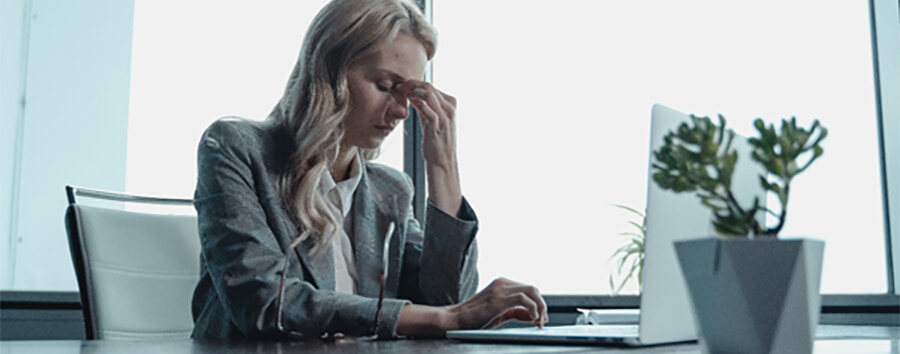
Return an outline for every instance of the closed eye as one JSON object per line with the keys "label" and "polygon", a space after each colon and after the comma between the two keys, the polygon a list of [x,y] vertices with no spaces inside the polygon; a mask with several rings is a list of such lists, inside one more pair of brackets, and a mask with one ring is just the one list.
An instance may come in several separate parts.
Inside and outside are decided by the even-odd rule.
{"label": "closed eye", "polygon": [[391,89],[393,85],[389,82],[376,82],[376,88],[380,91],[385,92],[389,92]]}

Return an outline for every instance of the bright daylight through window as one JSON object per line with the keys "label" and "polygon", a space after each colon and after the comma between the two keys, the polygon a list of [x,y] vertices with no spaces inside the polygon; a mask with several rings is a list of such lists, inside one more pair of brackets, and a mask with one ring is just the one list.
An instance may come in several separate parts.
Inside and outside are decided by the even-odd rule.
{"label": "bright daylight through window", "polygon": [[[738,133],[752,135],[752,120],[758,116],[770,122],[793,116],[805,127],[816,117],[829,129],[824,155],[792,185],[790,215],[781,235],[819,238],[826,241],[822,293],[877,293],[886,291],[885,244],[868,6],[865,1],[759,1],[738,3],[713,1],[596,2],[592,1],[527,2],[434,1],[433,20],[441,35],[433,70],[435,85],[459,98],[458,120],[460,157],[463,189],[482,220],[479,236],[481,280],[488,281],[500,275],[536,284],[547,294],[610,293],[607,276],[613,265],[609,260],[614,250],[629,240],[617,233],[632,231],[628,222],[641,220],[610,204],[623,204],[643,211],[647,176],[650,108],[654,102],[707,117],[722,113]],[[636,293],[634,284],[623,291]]]}
{"label": "bright daylight through window", "polygon": [[[818,118],[829,130],[824,155],[792,185],[788,223],[780,234],[826,240],[822,293],[882,293],[887,290],[885,235],[868,1],[761,0],[746,3],[703,0],[663,1],[611,1],[566,0],[555,2],[456,0],[432,0],[431,12],[440,36],[432,73],[435,86],[457,98],[458,146],[463,192],[479,215],[479,268],[482,285],[501,275],[538,286],[544,294],[609,294],[610,255],[629,240],[621,235],[641,220],[613,203],[644,210],[648,163],[649,116],[654,103],[705,116],[723,114],[738,133],[753,135],[751,121],[758,116],[770,122],[795,115],[803,127]],[[27,47],[27,76],[4,82],[4,92],[28,89],[28,111],[16,106],[25,91],[4,95],[4,114],[20,118],[2,128],[5,146],[21,145],[1,157],[20,177],[4,186],[14,192],[0,222],[15,225],[2,235],[2,290],[76,291],[63,220],[65,183],[145,195],[191,197],[196,181],[196,150],[201,132],[215,119],[228,115],[264,120],[282,94],[309,22],[327,0],[249,2],[137,0],[115,6],[30,2],[37,20],[18,26],[32,32],[12,36],[30,43],[4,42],[4,57]],[[379,161],[403,170],[404,132],[398,130],[386,141]],[[4,74],[20,69],[18,62],[4,62]],[[637,293],[632,283],[622,293]],[[2,19],[18,19],[7,11]],[[64,37],[68,46],[53,41]]]}

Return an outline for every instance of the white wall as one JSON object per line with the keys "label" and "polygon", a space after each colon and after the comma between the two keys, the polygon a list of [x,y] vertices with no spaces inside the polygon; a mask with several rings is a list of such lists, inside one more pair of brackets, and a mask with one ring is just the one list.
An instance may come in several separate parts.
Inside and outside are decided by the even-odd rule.
{"label": "white wall", "polygon": [[[124,187],[133,8],[133,1],[111,0],[70,1],[56,0],[3,0],[2,84],[2,173],[2,227],[0,231],[3,261],[1,289],[34,290],[76,290],[76,283],[72,270],[64,224],[66,202],[64,186],[70,184],[122,191]],[[27,104],[22,107],[14,104],[24,95]],[[27,38],[27,46],[22,46],[22,38]]]}

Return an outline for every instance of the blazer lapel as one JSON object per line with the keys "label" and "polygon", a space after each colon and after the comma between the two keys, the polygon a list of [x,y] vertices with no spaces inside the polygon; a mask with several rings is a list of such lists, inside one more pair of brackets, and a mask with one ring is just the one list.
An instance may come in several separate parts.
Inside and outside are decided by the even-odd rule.
{"label": "blazer lapel", "polygon": [[383,233],[387,230],[379,230],[377,220],[382,219],[378,217],[379,211],[375,199],[370,191],[364,168],[363,175],[354,195],[353,208],[353,245],[358,277],[357,282],[357,290],[360,295],[377,298],[380,287],[381,262],[383,243]]}
{"label": "blazer lapel", "polygon": [[[295,247],[296,258],[288,257],[290,262],[296,259],[309,271],[310,279],[304,279],[312,282],[318,289],[327,290],[334,290],[334,259],[332,245],[320,256],[309,255],[315,243],[311,238],[307,238]],[[290,255],[289,248],[295,237],[299,236],[302,231],[301,227],[293,222],[293,218],[288,215],[289,211],[283,207],[279,197],[275,193],[275,187],[278,183],[277,177],[279,173],[271,167],[283,163],[283,161],[266,160],[272,188],[266,189],[271,192],[264,198],[264,202],[268,205],[278,206],[271,208],[277,219],[283,221],[277,224],[281,228],[274,232],[280,243],[281,248],[286,256]],[[279,136],[268,136],[265,140],[265,155],[269,160],[282,155],[278,151],[289,147],[284,143],[291,138]],[[272,126],[266,125],[269,135],[279,131]]]}
{"label": "blazer lapel", "polygon": [[309,254],[315,245],[315,241],[311,238],[307,238],[296,247],[295,251],[302,261],[303,264],[306,265],[319,290],[335,290],[334,277],[335,279],[333,247],[330,244],[324,254],[318,255]]}
{"label": "blazer lapel", "polygon": [[[311,249],[315,246],[313,238],[307,238],[295,247],[293,251],[300,263],[308,269],[312,281],[318,289],[327,290],[334,290],[334,265],[333,250],[330,244],[324,254],[316,256],[310,254]],[[288,236],[281,240],[281,247],[286,250],[294,240],[293,237],[299,236],[301,229],[298,225],[294,224],[288,216],[286,211],[278,207],[277,212],[282,213],[279,218],[282,222],[282,231],[277,234],[294,236]],[[286,256],[291,253],[285,252]]]}
{"label": "blazer lapel", "polygon": [[399,286],[401,268],[405,241],[406,232],[402,209],[398,210],[399,206],[399,195],[387,195],[377,188],[378,182],[372,180],[363,168],[361,179],[354,196],[353,213],[354,237],[353,242],[357,268],[357,290],[360,295],[371,297],[377,297],[381,286],[380,279],[383,269],[383,260],[384,240],[390,223],[394,222],[395,226],[390,243],[388,277],[385,282],[385,297],[391,298],[395,297]]}

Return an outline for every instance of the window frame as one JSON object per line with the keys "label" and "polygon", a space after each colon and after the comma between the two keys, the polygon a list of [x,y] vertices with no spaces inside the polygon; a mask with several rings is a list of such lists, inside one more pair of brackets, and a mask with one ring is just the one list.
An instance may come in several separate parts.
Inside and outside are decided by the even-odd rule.
{"label": "window frame", "polygon": [[[900,262],[894,260],[893,255],[900,255],[900,213],[890,211],[900,209],[900,161],[900,120],[900,100],[896,99],[900,94],[900,65],[895,63],[900,63],[900,1],[884,0],[869,0],[870,20],[873,57],[873,64],[879,144],[881,155],[881,171],[884,208],[886,265],[887,269],[888,293],[898,295],[897,283],[900,276]],[[895,97],[892,101],[884,97]]]}

